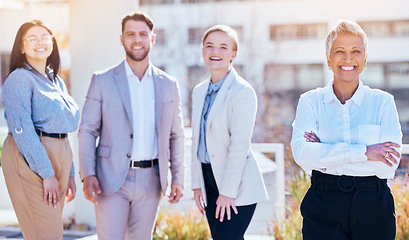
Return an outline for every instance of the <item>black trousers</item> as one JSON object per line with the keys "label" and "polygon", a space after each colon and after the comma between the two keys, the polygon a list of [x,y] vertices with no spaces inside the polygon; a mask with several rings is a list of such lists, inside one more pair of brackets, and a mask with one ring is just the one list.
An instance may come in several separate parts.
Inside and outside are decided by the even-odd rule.
{"label": "black trousers", "polygon": [[303,219],[303,226],[302,231],[304,240],[394,240],[396,233],[396,227],[394,203],[393,197],[385,179],[380,179],[375,176],[367,177],[335,176],[316,171],[312,171],[311,186],[307,192],[301,204],[300,208]]}
{"label": "black trousers", "polygon": [[253,216],[257,204],[242,206],[237,207],[238,212],[237,216],[231,209],[231,219],[227,221],[227,216],[225,215],[223,222],[221,222],[215,218],[216,209],[217,207],[216,203],[219,193],[212,170],[210,164],[202,164],[202,168],[204,179],[207,198],[206,215],[207,219],[211,232],[213,240],[244,240],[244,234],[248,227]]}

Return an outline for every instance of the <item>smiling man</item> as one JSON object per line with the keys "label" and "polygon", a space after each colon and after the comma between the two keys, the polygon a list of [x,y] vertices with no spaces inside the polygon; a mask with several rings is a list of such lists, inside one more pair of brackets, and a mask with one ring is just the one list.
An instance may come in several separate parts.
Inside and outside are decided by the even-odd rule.
{"label": "smiling man", "polygon": [[149,53],[155,41],[154,25],[150,17],[141,12],[129,14],[122,20],[122,34],[120,38],[126,54],[126,59],[120,64],[101,73],[93,74],[83,111],[79,134],[80,174],[84,184],[83,189],[86,198],[95,204],[98,239],[102,240],[109,239],[134,239],[147,240],[151,238],[161,195],[166,193],[169,165],[172,179],[169,203],[176,203],[183,195],[184,167],[184,139],[180,95],[176,79],[156,67],[150,62]]}

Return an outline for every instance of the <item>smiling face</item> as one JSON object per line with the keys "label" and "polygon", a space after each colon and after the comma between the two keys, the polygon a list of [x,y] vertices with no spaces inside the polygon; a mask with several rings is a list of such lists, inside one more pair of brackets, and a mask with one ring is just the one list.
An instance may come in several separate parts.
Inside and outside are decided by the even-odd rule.
{"label": "smiling face", "polygon": [[21,52],[26,55],[27,62],[31,65],[36,65],[36,63],[45,62],[50,55],[53,50],[53,45],[52,40],[53,38],[49,32],[44,27],[38,26],[32,26],[26,33],[23,37],[23,42]]}
{"label": "smiling face", "polygon": [[364,69],[366,65],[366,61],[367,57],[365,53],[364,43],[361,37],[351,34],[342,34],[337,37],[333,42],[330,52],[330,56],[327,56],[327,60],[328,66],[332,69],[334,76],[334,81],[359,82],[359,75]]}
{"label": "smiling face", "polygon": [[123,46],[127,55],[127,59],[130,59],[138,62],[146,60],[149,61],[149,55],[150,49],[153,45],[155,37],[154,33],[150,29],[147,24],[143,21],[128,20],[124,26],[123,34],[120,38]]}
{"label": "smiling face", "polygon": [[233,39],[229,35],[224,32],[220,31],[216,31],[211,33],[204,39],[203,44],[202,53],[204,61],[206,65],[211,71],[216,70],[223,70],[228,71],[233,60],[236,58],[237,52],[234,48],[235,44]]}

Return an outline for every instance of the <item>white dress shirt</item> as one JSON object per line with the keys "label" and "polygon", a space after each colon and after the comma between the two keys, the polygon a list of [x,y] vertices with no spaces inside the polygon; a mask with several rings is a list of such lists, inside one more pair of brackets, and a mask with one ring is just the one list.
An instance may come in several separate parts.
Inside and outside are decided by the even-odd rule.
{"label": "white dress shirt", "polygon": [[[393,178],[399,162],[390,167],[380,161],[368,161],[366,155],[366,146],[383,142],[391,141],[401,145],[402,141],[401,129],[393,96],[383,91],[369,88],[360,81],[357,89],[353,96],[342,105],[333,92],[333,80],[331,80],[326,87],[308,91],[300,96],[295,119],[293,123],[293,133],[291,143],[294,160],[310,175],[312,170],[318,170],[325,173],[335,175],[362,176],[376,176],[382,179]],[[315,132],[322,143],[306,142],[303,132]],[[402,152],[401,148],[396,151]]]}
{"label": "white dress shirt", "polygon": [[141,80],[134,74],[126,60],[125,63],[125,68],[129,86],[132,111],[133,137],[133,144],[131,156],[131,160],[135,160],[139,161],[157,158],[158,152],[158,139],[155,124],[155,97],[154,84],[152,76],[152,68],[150,63],[144,75]]}

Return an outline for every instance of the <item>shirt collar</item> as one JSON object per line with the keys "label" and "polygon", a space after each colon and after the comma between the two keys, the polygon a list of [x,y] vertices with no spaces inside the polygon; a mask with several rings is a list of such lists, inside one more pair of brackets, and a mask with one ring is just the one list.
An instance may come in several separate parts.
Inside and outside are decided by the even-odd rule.
{"label": "shirt collar", "polygon": [[[329,81],[327,85],[324,89],[324,97],[323,101],[324,103],[328,103],[334,100],[337,101],[339,101],[334,92],[333,85],[333,79]],[[356,105],[361,106],[362,100],[363,102],[364,92],[364,86],[361,80],[359,80],[359,84],[357,89],[351,99]]]}
{"label": "shirt collar", "polygon": [[211,81],[210,81],[208,89],[207,94],[209,94],[213,91],[214,92],[218,92],[220,89],[223,83],[228,75],[227,74],[224,78],[216,83],[214,83]]}
{"label": "shirt collar", "polygon": [[[127,77],[129,77],[133,76],[137,77],[133,72],[130,66],[126,60],[124,61],[125,63],[125,70]],[[152,68],[151,63],[150,61],[147,69],[144,74],[143,78],[147,77],[151,77],[152,75]]]}
{"label": "shirt collar", "polygon": [[[41,74],[34,68],[29,64],[27,62],[23,62],[23,68],[28,70],[40,76],[45,77]],[[53,81],[54,77],[53,70],[51,69],[47,66],[45,70],[46,75],[47,73],[48,80]]]}

